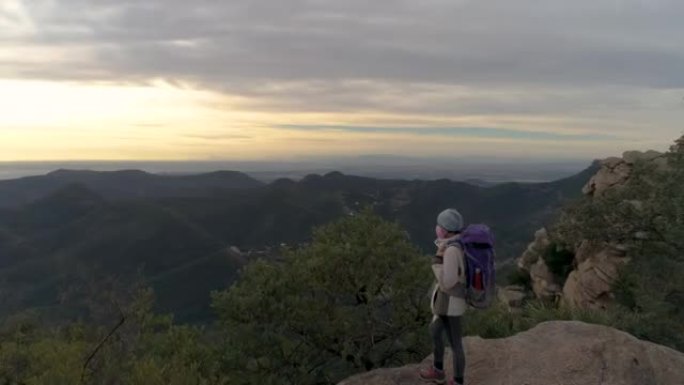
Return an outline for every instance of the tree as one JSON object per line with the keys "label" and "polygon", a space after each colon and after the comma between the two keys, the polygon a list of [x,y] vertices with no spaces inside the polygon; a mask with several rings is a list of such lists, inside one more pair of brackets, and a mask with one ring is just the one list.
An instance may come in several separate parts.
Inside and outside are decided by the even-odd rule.
{"label": "tree", "polygon": [[0,322],[0,384],[70,385],[117,384],[144,385],[224,385],[230,382],[219,372],[214,347],[201,339],[203,330],[188,326],[173,326],[169,316],[159,316],[151,312],[152,296],[150,290],[145,290],[123,309],[125,323],[117,324],[116,328],[100,326],[96,324],[73,323],[55,328],[43,326],[29,314]]}
{"label": "tree", "polygon": [[278,263],[259,261],[247,267],[236,284],[227,291],[215,294],[214,305],[220,316],[226,336],[226,353],[224,357],[227,371],[237,374],[235,381],[246,383],[283,383],[302,384],[333,383],[352,373],[394,364],[401,364],[423,358],[425,351],[425,327],[430,315],[427,305],[430,282],[429,261],[410,244],[405,233],[395,224],[386,222],[368,210],[315,230],[312,244],[286,253],[283,261]]}

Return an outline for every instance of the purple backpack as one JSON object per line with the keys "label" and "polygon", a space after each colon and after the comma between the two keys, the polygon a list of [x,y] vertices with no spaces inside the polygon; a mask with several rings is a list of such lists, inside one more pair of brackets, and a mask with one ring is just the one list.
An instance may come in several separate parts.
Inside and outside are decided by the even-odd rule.
{"label": "purple backpack", "polygon": [[475,224],[467,227],[462,233],[460,239],[453,243],[460,245],[464,254],[464,258],[466,274],[466,283],[465,298],[467,303],[474,308],[483,309],[489,307],[493,301],[496,294],[495,277],[495,264],[494,237],[489,227],[483,224]]}

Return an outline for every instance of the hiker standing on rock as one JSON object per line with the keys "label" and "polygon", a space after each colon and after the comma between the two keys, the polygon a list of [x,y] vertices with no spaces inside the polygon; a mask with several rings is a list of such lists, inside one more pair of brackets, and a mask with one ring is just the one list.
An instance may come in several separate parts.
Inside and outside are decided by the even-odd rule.
{"label": "hiker standing on rock", "polygon": [[454,376],[450,383],[462,385],[464,380],[465,356],[462,340],[462,317],[467,307],[464,294],[465,284],[465,270],[464,255],[458,243],[464,225],[462,215],[456,209],[448,209],[438,214],[436,230],[437,239],[435,243],[438,250],[433,258],[432,269],[437,281],[432,296],[431,307],[434,315],[430,328],[434,346],[434,361],[432,366],[420,371],[420,376],[424,380],[443,385],[445,381],[444,360],[445,347],[444,340],[445,333],[452,347]]}
{"label": "hiker standing on rock", "polygon": [[443,385],[445,381],[444,358],[445,348],[443,335],[446,334],[452,349],[453,367],[453,378],[449,380],[449,384],[463,385],[465,368],[465,355],[462,338],[462,317],[469,306],[478,309],[490,307],[495,294],[494,236],[487,225],[476,224],[465,227],[461,214],[456,209],[446,209],[437,216],[436,236],[437,251],[432,263],[432,269],[437,281],[432,296],[431,307],[434,316],[430,328],[434,346],[434,358],[433,365],[420,371],[420,377],[424,380]]}

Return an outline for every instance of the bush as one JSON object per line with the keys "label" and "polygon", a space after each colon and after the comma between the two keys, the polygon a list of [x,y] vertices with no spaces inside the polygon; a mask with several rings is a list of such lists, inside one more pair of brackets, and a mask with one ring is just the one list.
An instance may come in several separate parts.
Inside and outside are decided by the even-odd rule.
{"label": "bush", "polygon": [[[227,377],[222,374],[216,364],[219,360],[214,347],[201,341],[202,330],[190,327],[171,325],[169,317],[155,315],[150,312],[150,293],[142,293],[135,303],[125,309],[126,321],[120,328],[114,329],[110,326],[74,324],[57,328],[49,328],[30,318],[19,319],[4,324],[0,330],[0,384],[71,385],[119,384],[142,385],[227,385]],[[103,338],[114,330],[111,339]],[[93,355],[98,345],[100,349]],[[92,360],[85,359],[92,355]]]}
{"label": "bush", "polygon": [[618,305],[605,310],[592,310],[574,309],[561,305],[552,305],[538,301],[530,301],[517,311],[512,313],[504,304],[498,304],[486,310],[471,311],[465,315],[465,334],[485,338],[505,338],[530,329],[542,322],[558,320],[568,321],[572,320],[612,327],[629,333],[639,338],[672,347],[681,350],[684,346],[684,334],[682,334],[681,325],[674,324],[665,319],[657,319],[656,313],[646,314],[632,312]]}
{"label": "bush", "polygon": [[574,253],[566,247],[553,243],[547,247],[547,248],[542,256],[549,270],[563,283],[573,269]]}
{"label": "bush", "polygon": [[432,280],[428,259],[409,243],[405,234],[397,225],[384,221],[367,210],[360,215],[347,218],[316,230],[311,245],[290,251],[282,263],[256,262],[243,271],[239,280],[230,290],[215,294],[214,305],[220,316],[227,343],[235,353],[225,358],[224,365],[231,368],[246,383],[282,383],[303,384],[334,383],[354,373],[379,367],[400,365],[422,359],[428,350],[426,326],[430,318],[427,293]]}
{"label": "bush", "polygon": [[532,290],[531,282],[531,278],[528,272],[527,272],[516,267],[507,273],[506,280],[507,285],[515,285],[520,286],[528,290]]}

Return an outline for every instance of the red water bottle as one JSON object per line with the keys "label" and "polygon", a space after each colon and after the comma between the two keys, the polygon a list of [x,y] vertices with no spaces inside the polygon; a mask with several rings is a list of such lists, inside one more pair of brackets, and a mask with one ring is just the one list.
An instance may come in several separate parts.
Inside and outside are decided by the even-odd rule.
{"label": "red water bottle", "polygon": [[482,275],[482,273],[480,269],[478,267],[475,271],[475,274],[473,288],[477,290],[483,290]]}

